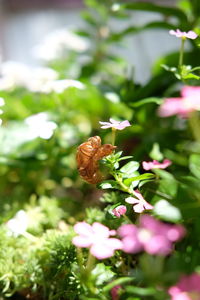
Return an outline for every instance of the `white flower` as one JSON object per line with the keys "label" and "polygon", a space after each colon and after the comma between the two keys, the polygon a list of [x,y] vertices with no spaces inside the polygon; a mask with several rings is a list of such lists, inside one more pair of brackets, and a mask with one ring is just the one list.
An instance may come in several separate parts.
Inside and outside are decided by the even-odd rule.
{"label": "white flower", "polygon": [[63,80],[57,80],[50,82],[49,81],[46,85],[46,91],[51,92],[55,92],[59,94],[64,92],[65,89],[72,87],[74,87],[78,89],[83,90],[85,87],[85,85],[79,81],[70,79],[65,79]]}
{"label": "white flower", "polygon": [[51,68],[43,67],[40,67],[32,69],[31,76],[32,77],[28,80],[27,81],[25,85],[27,89],[31,91],[32,92],[41,92],[48,93],[47,86],[49,82],[52,82],[58,78],[58,73],[52,69]]}
{"label": "white flower", "polygon": [[63,54],[65,50],[70,49],[68,50],[73,50],[78,52],[82,52],[86,51],[89,47],[89,44],[87,40],[77,35],[68,29],[58,29],[47,35],[43,43],[37,46],[33,49],[33,54],[34,52],[35,56],[39,58],[47,61],[54,60],[61,57]]}
{"label": "white flower", "polygon": [[6,223],[6,227],[8,228],[10,234],[14,235],[16,237],[20,235],[25,233],[28,227],[28,218],[27,213],[23,210],[21,210],[17,212],[15,216]]}
{"label": "white flower", "polygon": [[0,90],[7,90],[15,88],[17,86],[24,86],[24,85],[29,77],[30,79],[30,73],[31,75],[30,68],[28,67],[24,64],[17,62],[12,61],[8,61],[1,64],[1,73],[2,77],[0,79]]}
{"label": "white flower", "polygon": [[28,126],[30,131],[29,134],[30,138],[33,139],[39,137],[45,139],[50,139],[53,134],[54,130],[57,128],[57,124],[56,123],[52,121],[48,121],[48,115],[44,112],[43,112],[31,116],[25,119],[25,122]]}
{"label": "white flower", "polygon": [[3,98],[1,96],[0,99],[0,106],[4,106],[5,104],[5,102]]}

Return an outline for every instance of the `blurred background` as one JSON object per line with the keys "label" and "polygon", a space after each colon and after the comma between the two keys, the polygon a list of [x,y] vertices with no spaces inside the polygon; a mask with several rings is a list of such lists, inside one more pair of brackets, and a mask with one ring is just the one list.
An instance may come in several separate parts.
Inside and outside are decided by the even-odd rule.
{"label": "blurred background", "polygon": [[[0,5],[0,42],[2,61],[9,60],[16,61],[33,65],[40,65],[41,63],[35,51],[35,46],[43,42],[46,36],[56,30],[65,29],[75,30],[84,27],[84,23],[80,16],[81,11],[84,7],[83,0],[44,0],[40,1],[12,0],[1,0]],[[157,29],[151,29],[130,37],[125,37],[119,48],[113,47],[113,51],[118,54],[126,60],[130,66],[134,67],[135,79],[140,82],[143,83],[150,78],[152,63],[161,56],[176,49],[179,44],[177,40],[168,35],[167,30]],[[149,22],[162,20],[162,15],[150,12],[133,11],[129,13],[129,19],[121,20],[110,20],[112,28],[117,31],[130,26],[141,26]],[[177,0],[169,0],[163,1],[150,0],[144,2],[154,3],[171,6],[176,5]]]}

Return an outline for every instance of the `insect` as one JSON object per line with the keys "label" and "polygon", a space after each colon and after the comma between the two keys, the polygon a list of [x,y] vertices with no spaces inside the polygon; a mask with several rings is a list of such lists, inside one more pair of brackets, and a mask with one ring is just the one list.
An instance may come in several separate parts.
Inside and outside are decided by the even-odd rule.
{"label": "insect", "polygon": [[78,147],[76,157],[78,169],[80,175],[83,179],[89,183],[94,184],[98,183],[99,182],[103,179],[103,177],[99,169],[98,162],[100,160],[104,157],[110,155],[116,147],[110,144],[107,144],[101,145],[101,138],[98,136],[93,136],[95,137],[90,137],[87,141],[83,143]]}

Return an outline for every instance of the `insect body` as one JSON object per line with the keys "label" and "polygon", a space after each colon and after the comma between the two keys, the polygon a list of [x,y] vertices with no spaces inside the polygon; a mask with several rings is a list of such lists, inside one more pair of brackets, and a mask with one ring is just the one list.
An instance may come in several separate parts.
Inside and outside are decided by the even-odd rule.
{"label": "insect body", "polygon": [[102,159],[102,158],[111,154],[116,147],[117,146],[112,146],[111,144],[107,144],[101,145],[101,139],[98,135],[93,137],[89,138],[87,142],[82,143],[78,148],[76,157],[78,169],[80,175],[83,179],[89,183],[94,184],[98,183],[102,180],[102,176],[99,170],[98,161]]}

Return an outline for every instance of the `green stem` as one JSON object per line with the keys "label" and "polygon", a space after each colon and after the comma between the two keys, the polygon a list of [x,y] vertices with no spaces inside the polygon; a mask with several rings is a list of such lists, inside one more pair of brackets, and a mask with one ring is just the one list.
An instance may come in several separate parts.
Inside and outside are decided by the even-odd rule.
{"label": "green stem", "polygon": [[22,235],[26,238],[32,241],[33,242],[38,242],[38,238],[27,232],[24,232]]}
{"label": "green stem", "polygon": [[83,271],[83,260],[82,249],[78,247],[77,248],[77,258],[79,267],[81,272]]}
{"label": "green stem", "polygon": [[184,49],[184,47],[185,39],[184,36],[181,40],[181,44],[179,58],[179,66],[180,68],[183,64]]}
{"label": "green stem", "polygon": [[89,254],[86,266],[86,270],[87,274],[90,274],[93,268],[95,260],[95,258],[89,251]]}
{"label": "green stem", "polygon": [[115,143],[116,133],[116,129],[114,128],[112,128],[112,134],[111,139],[111,143],[114,147]]}
{"label": "green stem", "polygon": [[190,127],[194,138],[195,138],[196,141],[200,143],[200,122],[198,114],[199,113],[195,111],[191,113],[188,120],[189,122]]}
{"label": "green stem", "polygon": [[124,184],[122,180],[117,174],[113,173],[112,174],[113,176],[117,182],[121,187],[123,191],[129,193],[129,194],[133,194],[133,193],[130,188],[129,188]]}

